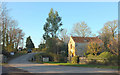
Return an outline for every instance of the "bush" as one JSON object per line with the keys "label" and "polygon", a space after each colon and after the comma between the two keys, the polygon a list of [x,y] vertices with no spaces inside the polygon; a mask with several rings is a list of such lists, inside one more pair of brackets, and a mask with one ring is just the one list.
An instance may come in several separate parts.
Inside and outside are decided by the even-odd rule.
{"label": "bush", "polygon": [[[37,62],[41,59],[43,59],[40,57],[49,57],[49,61],[60,62],[66,62],[67,60],[66,61],[67,58],[59,54],[57,55],[53,53],[38,53],[40,54],[36,54],[34,57],[36,62],[37,60]],[[39,61],[41,62],[43,60]]]}
{"label": "bush", "polygon": [[53,53],[41,53],[42,57],[49,57],[49,61],[53,61],[53,56],[54,58]]}
{"label": "bush", "polygon": [[118,56],[111,54],[113,53],[107,52],[102,52],[100,55],[96,56],[95,56],[91,54],[87,55],[87,59],[91,61],[88,61],[89,64],[98,64],[111,65],[118,65]]}
{"label": "bush", "polygon": [[34,56],[35,62],[40,63],[42,63],[43,62],[42,57],[40,54],[37,54]]}
{"label": "bush", "polygon": [[96,63],[97,59],[96,61],[97,57],[97,56],[90,54],[88,55],[87,56],[88,62],[86,63],[91,64],[96,64],[97,62]]}
{"label": "bush", "polygon": [[118,65],[118,56],[117,55],[113,55],[113,53],[109,59],[109,64],[114,65]]}
{"label": "bush", "polygon": [[86,58],[91,59],[95,59],[96,57],[94,55],[90,54],[86,56],[88,57]]}
{"label": "bush", "polygon": [[38,48],[34,48],[33,47],[32,52],[39,52],[42,51]]}
{"label": "bush", "polygon": [[67,58],[59,54],[58,55],[54,54],[54,62],[61,62],[62,63],[67,62]]}
{"label": "bush", "polygon": [[76,64],[79,63],[79,57],[78,56],[74,56],[73,58],[72,56],[72,61],[71,62],[72,64]]}
{"label": "bush", "polygon": [[98,56],[103,59],[106,58],[104,59],[109,59],[110,58],[112,54],[109,52],[103,52]]}
{"label": "bush", "polygon": [[105,52],[101,53],[98,57],[102,59],[103,63],[102,61],[103,64],[116,65],[118,64],[118,56],[116,55],[111,54],[113,53],[108,52]]}

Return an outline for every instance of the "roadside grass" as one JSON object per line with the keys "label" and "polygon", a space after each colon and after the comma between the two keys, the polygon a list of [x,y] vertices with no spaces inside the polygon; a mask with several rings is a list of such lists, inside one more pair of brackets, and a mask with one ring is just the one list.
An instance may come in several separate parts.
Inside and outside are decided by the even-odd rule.
{"label": "roadside grass", "polygon": [[62,66],[68,66],[81,67],[86,67],[97,68],[101,68],[112,69],[116,69],[120,68],[120,65],[119,67],[117,66],[111,66],[103,65],[99,65],[87,64],[78,64],[66,63],[53,62],[45,62],[43,63],[52,64],[56,64]]}

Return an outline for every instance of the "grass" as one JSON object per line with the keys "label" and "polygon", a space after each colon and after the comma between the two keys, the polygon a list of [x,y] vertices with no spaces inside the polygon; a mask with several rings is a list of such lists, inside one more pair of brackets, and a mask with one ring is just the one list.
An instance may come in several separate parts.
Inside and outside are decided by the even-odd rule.
{"label": "grass", "polygon": [[65,63],[53,62],[45,62],[43,63],[55,64],[63,66],[68,66],[81,67],[86,67],[97,68],[101,68],[114,69],[118,69],[118,66],[110,66],[102,65],[98,65],[86,64],[77,64]]}

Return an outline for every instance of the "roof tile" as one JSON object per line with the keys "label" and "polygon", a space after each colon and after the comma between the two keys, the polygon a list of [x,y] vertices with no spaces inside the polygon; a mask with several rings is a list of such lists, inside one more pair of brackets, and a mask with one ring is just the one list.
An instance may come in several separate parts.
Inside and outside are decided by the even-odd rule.
{"label": "roof tile", "polygon": [[73,40],[77,43],[82,43],[93,42],[94,41],[95,42],[102,43],[102,39],[101,41],[98,37],[77,37],[71,36]]}

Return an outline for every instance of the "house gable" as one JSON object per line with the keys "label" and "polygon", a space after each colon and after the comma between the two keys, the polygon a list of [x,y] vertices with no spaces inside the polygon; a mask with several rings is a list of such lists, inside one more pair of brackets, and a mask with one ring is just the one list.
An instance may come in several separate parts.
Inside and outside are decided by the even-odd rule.
{"label": "house gable", "polygon": [[[71,36],[70,39],[68,46],[69,50],[68,48],[69,52],[72,50],[73,50],[74,54],[80,56],[84,56],[84,52],[85,53],[87,49],[87,44],[88,46],[89,42],[93,42],[102,43],[102,39],[101,41],[98,37],[75,37]],[[74,48],[71,49],[71,43]]]}
{"label": "house gable", "polygon": [[70,39],[68,45],[68,52],[70,56],[75,56],[75,44],[74,40],[70,37]]}

